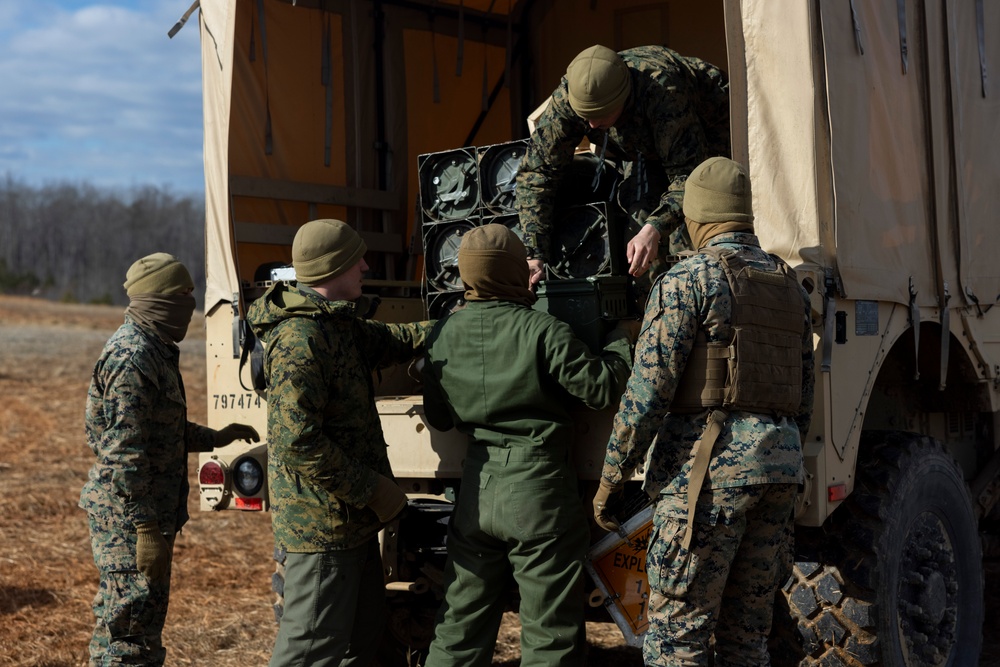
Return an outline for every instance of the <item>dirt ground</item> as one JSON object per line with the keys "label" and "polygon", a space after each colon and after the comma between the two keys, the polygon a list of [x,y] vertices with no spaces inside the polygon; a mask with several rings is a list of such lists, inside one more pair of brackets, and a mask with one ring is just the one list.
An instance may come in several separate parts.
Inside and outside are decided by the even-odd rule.
{"label": "dirt ground", "polygon": [[[87,645],[92,627],[91,600],[97,588],[97,573],[92,561],[85,517],[75,505],[93,458],[84,441],[83,410],[92,366],[107,338],[123,320],[120,307],[70,305],[0,295],[0,486],[3,490],[3,509],[0,513],[0,667],[74,667],[87,664]],[[176,542],[170,610],[164,632],[168,667],[183,665],[243,666],[267,664],[276,630],[270,605],[270,578],[273,571],[270,522],[258,514],[231,512],[216,514],[199,512],[196,491],[188,499],[192,518]],[[189,419],[204,423],[206,416],[203,319],[197,316],[182,346],[182,367],[189,403]],[[611,667],[642,664],[638,650],[626,646],[618,629],[611,623],[588,623],[590,664]],[[996,633],[1000,602],[1000,563],[987,566],[986,642],[981,667],[1000,665],[1000,639]],[[519,664],[516,615],[507,614],[492,664],[507,667]],[[192,490],[197,488],[194,456],[190,462]]]}

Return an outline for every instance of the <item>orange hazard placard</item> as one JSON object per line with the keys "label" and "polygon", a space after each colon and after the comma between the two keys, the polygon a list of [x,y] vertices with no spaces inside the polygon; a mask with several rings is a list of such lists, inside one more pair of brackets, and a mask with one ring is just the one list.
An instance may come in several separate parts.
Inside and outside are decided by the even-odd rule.
{"label": "orange hazard placard", "polygon": [[642,637],[648,626],[648,611],[649,589],[646,574],[646,553],[652,526],[652,505],[637,514],[623,525],[622,531],[627,537],[613,532],[595,543],[588,554],[587,568],[606,598],[605,605],[631,645],[641,645]]}

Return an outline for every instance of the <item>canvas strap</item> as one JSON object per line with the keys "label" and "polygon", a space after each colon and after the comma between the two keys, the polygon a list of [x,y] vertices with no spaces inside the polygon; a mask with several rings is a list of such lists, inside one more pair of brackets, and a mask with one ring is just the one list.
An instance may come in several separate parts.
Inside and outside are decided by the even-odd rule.
{"label": "canvas strap", "polygon": [[689,475],[687,500],[688,504],[688,522],[681,546],[686,550],[689,550],[694,530],[695,516],[697,501],[709,468],[713,447],[721,432],[722,427],[729,415],[727,411],[720,409],[713,409],[709,415],[704,432],[693,448],[693,461]]}

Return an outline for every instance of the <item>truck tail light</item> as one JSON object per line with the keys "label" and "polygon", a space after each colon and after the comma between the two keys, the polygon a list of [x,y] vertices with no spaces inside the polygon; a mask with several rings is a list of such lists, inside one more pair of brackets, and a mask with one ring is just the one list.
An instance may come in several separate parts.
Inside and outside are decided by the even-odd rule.
{"label": "truck tail light", "polygon": [[832,485],[828,487],[828,500],[831,502],[836,502],[844,500],[848,496],[846,484],[842,483],[840,484]]}
{"label": "truck tail light", "polygon": [[204,502],[210,509],[215,510],[223,509],[228,501],[229,472],[228,466],[223,462],[215,458],[213,458],[204,462],[199,470],[198,476],[200,488],[200,494]]}
{"label": "truck tail light", "polygon": [[199,472],[199,483],[202,485],[209,485],[213,486],[225,484],[225,471],[222,466],[218,461],[212,460],[203,464]]}
{"label": "truck tail light", "polygon": [[258,497],[247,498],[239,497],[235,497],[235,507],[240,510],[257,511],[263,511],[263,499]]}

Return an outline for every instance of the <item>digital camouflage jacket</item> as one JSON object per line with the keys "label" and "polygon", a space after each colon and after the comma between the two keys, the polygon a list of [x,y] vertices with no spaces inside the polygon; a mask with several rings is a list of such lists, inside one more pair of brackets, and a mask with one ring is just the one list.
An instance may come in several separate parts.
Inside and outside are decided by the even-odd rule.
{"label": "digital camouflage jacket", "polygon": [[388,324],[358,318],[354,302],[328,301],[311,289],[277,283],[249,307],[247,319],[265,346],[265,373],[268,384],[268,481],[275,543],[286,551],[311,553],[350,548],[361,544],[378,532],[380,524],[374,512],[366,507],[373,495],[378,473],[392,478],[385,441],[375,403],[374,370],[412,359],[422,351],[428,323]]}
{"label": "digital camouflage jacket", "polygon": [[[700,328],[710,343],[730,341],[732,330],[730,324],[732,293],[720,261],[702,253],[686,258],[657,280],[648,299],[642,329],[637,342],[632,374],[614,421],[602,475],[612,483],[629,479],[653,444],[646,469],[644,488],[650,493],[686,494],[694,443],[700,438],[706,423],[707,412],[695,414],[670,413],[670,406]],[[704,488],[719,488],[772,483],[797,483],[802,481],[801,438],[807,433],[812,414],[814,386],[813,346],[808,297],[802,289],[802,315],[805,325],[802,337],[802,382],[801,403],[795,419],[776,418],[768,414],[732,411],[713,447],[711,464]],[[774,259],[761,249],[753,233],[723,233],[709,240],[708,246],[734,250],[751,266],[766,270],[775,270]]]}
{"label": "digital camouflage jacket", "polygon": [[[666,47],[644,46],[619,52],[630,70],[632,89],[620,118],[608,132],[607,156],[633,162],[632,173],[640,158],[645,169],[659,170],[662,174],[655,180],[670,184],[660,195],[660,204],[645,220],[659,231],[664,239],[683,222],[681,207],[684,185],[688,175],[700,162],[714,155],[729,155],[729,87],[726,75],[716,67],[700,59],[682,56]],[[517,208],[526,246],[543,259],[549,259],[549,241],[556,192],[562,175],[572,162],[574,152],[585,136],[597,146],[602,146],[605,131],[590,128],[587,121],[576,115],[569,103],[567,81],[564,77],[538,121],[516,177],[515,192]]]}
{"label": "digital camouflage jacket", "polygon": [[213,429],[187,421],[186,400],[179,368],[179,349],[126,316],[126,321],[107,342],[95,366],[86,404],[86,431],[88,444],[97,457],[81,494],[79,505],[88,512],[128,526],[154,520],[158,522],[161,532],[169,534],[179,530],[187,520],[187,451],[211,451],[216,436]]}

